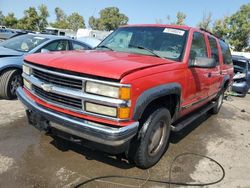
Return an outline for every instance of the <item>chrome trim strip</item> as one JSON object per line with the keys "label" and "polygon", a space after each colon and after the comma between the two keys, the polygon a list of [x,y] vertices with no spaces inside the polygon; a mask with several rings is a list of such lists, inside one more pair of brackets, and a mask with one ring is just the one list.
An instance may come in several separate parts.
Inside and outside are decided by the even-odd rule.
{"label": "chrome trim strip", "polygon": [[[84,111],[84,105],[82,105],[82,111],[76,108],[70,107],[65,106],[67,105],[62,105],[39,96],[33,91],[35,90],[30,90],[26,88],[29,92],[30,92],[35,96],[41,100],[51,105],[61,108],[69,110],[73,112],[79,113],[81,114],[88,115],[96,117],[110,120],[118,122],[122,122],[130,120],[128,119],[130,118],[124,119],[123,119],[107,116],[90,112]],[[101,105],[106,105],[116,107],[128,107],[130,106],[130,102],[126,103],[114,103],[117,102],[117,99],[108,98],[107,101],[112,101],[109,103],[105,101],[99,101],[100,99],[98,98],[99,100],[94,100],[95,96],[92,97],[94,98],[85,98],[86,95],[89,96],[89,94],[82,93],[82,95],[78,97],[74,97],[77,98],[83,99],[82,100],[82,104],[86,101],[93,102],[94,102]],[[23,77],[24,78],[29,81],[34,85],[40,88],[43,88],[40,86],[44,83],[38,79],[33,76],[27,76],[27,75],[23,73],[22,75]],[[69,89],[67,94],[66,94],[61,91],[65,90],[63,89],[68,90],[64,88],[57,87],[51,84],[52,86],[53,93],[62,95],[67,96],[73,97],[71,94],[73,92],[73,88],[72,91]],[[106,97],[99,97],[103,99],[101,100],[106,100]],[[76,91],[78,90],[74,90],[75,93],[77,91],[77,93],[82,90]],[[121,101],[123,100],[118,100],[118,102]],[[111,102],[114,100],[115,100],[115,102]],[[55,90],[58,89],[59,88],[59,90]]]}
{"label": "chrome trim strip", "polygon": [[211,97],[216,95],[218,93],[214,93],[216,94],[213,94],[209,96],[202,98],[192,103],[181,107],[181,109],[187,109],[194,106],[195,105],[196,105],[210,98]]}
{"label": "chrome trim strip", "polygon": [[[31,91],[28,89],[31,93],[40,99],[49,104],[75,112],[102,118],[118,122],[127,121],[129,120],[129,118],[125,119],[121,119],[94,113],[85,111],[84,106],[85,101],[117,108],[122,107],[131,107],[131,100],[126,100],[118,99],[87,93],[82,89],[76,89],[70,88],[66,86],[60,86],[56,84],[48,84],[40,79],[31,74],[32,75],[28,75],[23,72],[22,76],[34,85],[48,92],[60,95],[83,100],[82,101],[82,109],[75,108],[70,106],[70,107],[65,105],[59,104],[55,101],[55,102],[39,96],[33,90]],[[131,87],[131,84],[122,84],[118,83],[99,80],[88,78],[72,75],[67,74],[49,70],[33,65],[24,62],[24,65],[29,67],[33,70],[37,70],[57,76],[74,79],[81,80],[84,89],[86,81],[91,81],[117,87]]]}
{"label": "chrome trim strip", "polygon": [[82,77],[73,75],[66,74],[62,73],[49,70],[38,67],[24,62],[24,65],[28,66],[34,69],[36,69],[42,71],[46,73],[48,73],[64,77],[69,78],[77,79],[79,80],[86,81],[90,81],[104,84],[112,86],[123,87],[131,87],[131,85],[129,84],[124,84],[113,82],[104,81],[95,79]]}
{"label": "chrome trim strip", "polygon": [[[51,87],[51,91],[49,92],[65,96],[67,96],[78,99],[82,99],[82,100],[96,103],[109,106],[116,107],[130,107],[130,101],[125,101],[120,99],[116,99],[102,96],[93,95],[86,93],[82,92],[82,90],[73,89],[69,89],[65,87],[59,87],[54,84],[47,84],[50,85]],[[27,76],[26,74],[22,74],[23,78],[24,78],[36,86],[42,89],[42,85],[45,84],[44,82],[33,76]]]}
{"label": "chrome trim strip", "polygon": [[81,120],[54,112],[47,109],[43,107],[38,104],[25,94],[25,93],[20,86],[17,90],[17,95],[19,99],[29,110],[33,110],[46,118],[50,121],[55,122],[62,122],[62,124],[58,124],[52,123],[49,125],[66,132],[82,138],[103,144],[113,146],[117,146],[122,144],[131,139],[135,135],[137,131],[139,126],[139,122],[134,122],[127,126],[123,127],[115,128],[81,119]]}

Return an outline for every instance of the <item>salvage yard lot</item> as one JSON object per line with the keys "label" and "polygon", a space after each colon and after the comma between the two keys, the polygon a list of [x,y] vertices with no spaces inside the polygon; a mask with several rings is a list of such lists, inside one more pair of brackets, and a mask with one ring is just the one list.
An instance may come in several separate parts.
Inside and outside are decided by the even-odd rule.
{"label": "salvage yard lot", "polygon": [[[0,100],[0,187],[73,187],[86,180],[92,177],[108,175],[122,175],[163,180],[168,180],[168,174],[171,162],[178,154],[189,152],[205,155],[214,159],[220,163],[225,169],[226,175],[222,182],[208,187],[250,187],[250,165],[249,161],[250,157],[250,94],[245,98],[231,98],[232,100],[224,101],[223,107],[218,115],[211,116],[207,115],[199,119],[186,130],[178,134],[172,135],[171,142],[169,149],[158,164],[149,170],[141,170],[115,158],[102,153],[90,150],[62,140],[55,140],[49,136],[42,134],[27,123],[23,106],[17,101],[10,101]],[[172,181],[189,182],[211,182],[217,180],[221,175],[220,169],[208,160],[201,157],[188,155],[182,157],[173,164],[172,177]],[[93,182],[84,187],[126,187],[119,184],[125,184],[136,187],[143,184],[143,187],[169,187],[165,184],[157,184],[149,182],[121,179],[106,179],[105,182]],[[107,183],[107,181],[112,181],[112,183]]]}

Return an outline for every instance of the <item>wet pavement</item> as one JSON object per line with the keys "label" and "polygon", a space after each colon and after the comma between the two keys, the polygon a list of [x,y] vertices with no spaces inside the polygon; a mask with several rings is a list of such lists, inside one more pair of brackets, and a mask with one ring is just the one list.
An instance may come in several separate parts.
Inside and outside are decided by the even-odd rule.
{"label": "wet pavement", "polygon": [[[169,171],[171,163],[177,155],[184,153],[192,153],[206,155],[216,160],[222,165],[225,170],[226,175],[224,179],[217,184],[205,187],[250,187],[250,94],[245,98],[232,98],[233,101],[225,101],[219,115],[205,115],[199,119],[188,128],[180,133],[171,135],[171,143],[168,150],[157,165],[148,170],[142,170],[128,164],[127,161],[114,156],[110,156],[101,152],[91,150],[75,144],[59,139],[55,139],[40,132],[28,124],[25,116],[24,109],[18,101],[10,101],[0,100],[0,187],[9,187],[13,188],[18,187],[74,187],[91,178],[100,176],[113,175],[127,176],[167,181],[169,177]],[[172,166],[171,180],[177,182],[196,183],[206,183],[218,180],[222,174],[220,168],[208,159],[190,154],[178,158]],[[158,188],[169,187],[168,184],[155,183],[146,181],[127,179],[110,178],[92,182],[79,187],[149,187]],[[173,187],[184,187],[182,186],[170,185]]]}

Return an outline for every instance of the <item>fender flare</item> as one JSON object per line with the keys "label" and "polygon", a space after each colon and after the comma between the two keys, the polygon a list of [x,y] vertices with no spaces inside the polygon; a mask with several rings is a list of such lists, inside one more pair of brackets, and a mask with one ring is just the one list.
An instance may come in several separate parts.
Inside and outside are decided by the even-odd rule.
{"label": "fender flare", "polygon": [[20,66],[15,64],[11,64],[6,66],[0,67],[0,74],[2,74],[2,72],[8,69],[18,69],[22,70],[22,66]]}
{"label": "fender flare", "polygon": [[[178,96],[180,100],[181,92],[181,85],[178,83],[168,83],[170,84],[166,84],[154,87],[147,90],[142,93],[137,99],[134,110],[133,117],[134,120],[139,120],[142,115],[144,111],[151,102],[158,98],[173,94],[179,95]],[[176,109],[179,110],[179,109],[180,108]]]}

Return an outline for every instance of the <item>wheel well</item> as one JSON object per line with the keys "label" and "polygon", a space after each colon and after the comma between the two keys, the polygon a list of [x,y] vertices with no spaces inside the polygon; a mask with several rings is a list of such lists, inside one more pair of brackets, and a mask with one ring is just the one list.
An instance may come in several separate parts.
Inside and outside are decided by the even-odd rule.
{"label": "wheel well", "polygon": [[179,95],[175,94],[171,94],[166,96],[160,97],[158,98],[149,103],[145,109],[142,114],[142,117],[139,119],[143,119],[155,110],[160,107],[164,107],[168,109],[170,113],[172,118],[174,117],[179,104]]}
{"label": "wheel well", "polygon": [[5,72],[9,70],[11,70],[15,69],[20,71],[21,73],[22,71],[22,69],[17,67],[8,67],[2,70],[0,70],[0,75],[1,75]]}
{"label": "wheel well", "polygon": [[226,80],[223,86],[224,91],[226,91],[229,86],[229,80]]}

